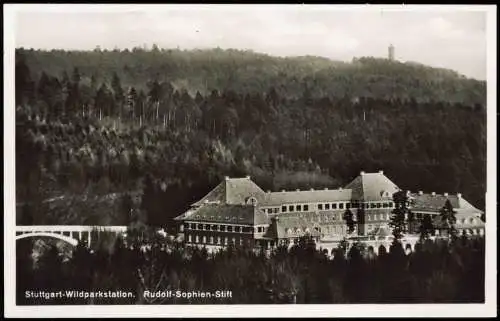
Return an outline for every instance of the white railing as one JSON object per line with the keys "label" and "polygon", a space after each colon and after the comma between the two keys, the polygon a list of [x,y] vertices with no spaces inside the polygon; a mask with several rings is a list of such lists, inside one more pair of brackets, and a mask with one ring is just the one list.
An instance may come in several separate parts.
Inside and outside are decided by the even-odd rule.
{"label": "white railing", "polygon": [[127,232],[127,226],[90,226],[68,225],[19,225],[14,229],[18,232],[87,232],[98,231],[121,232]]}

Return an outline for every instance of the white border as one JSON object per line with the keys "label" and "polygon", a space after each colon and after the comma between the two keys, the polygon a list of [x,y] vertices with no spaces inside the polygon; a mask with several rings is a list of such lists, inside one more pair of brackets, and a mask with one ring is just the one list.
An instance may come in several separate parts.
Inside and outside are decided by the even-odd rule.
{"label": "white border", "polygon": [[[421,304],[387,305],[369,304],[363,305],[349,304],[317,305],[216,305],[116,306],[31,306],[27,307],[15,306],[15,232],[15,198],[14,123],[14,82],[15,14],[20,11],[53,12],[122,12],[140,10],[158,11],[174,7],[188,10],[195,5],[108,5],[75,4],[71,5],[49,4],[5,4],[4,9],[4,186],[4,268],[4,292],[5,304],[4,309],[6,317],[136,317],[240,317],[251,316],[286,317],[399,316],[444,316],[479,317],[496,316],[496,283],[496,176],[496,41],[496,6],[492,5],[337,5],[333,6],[317,5],[260,5],[268,9],[293,10],[298,8],[312,10],[348,10],[365,11],[376,10],[449,11],[453,10],[466,11],[482,11],[487,13],[487,154],[486,236],[486,304]],[[234,9],[237,5],[196,5],[207,10],[222,9]]]}

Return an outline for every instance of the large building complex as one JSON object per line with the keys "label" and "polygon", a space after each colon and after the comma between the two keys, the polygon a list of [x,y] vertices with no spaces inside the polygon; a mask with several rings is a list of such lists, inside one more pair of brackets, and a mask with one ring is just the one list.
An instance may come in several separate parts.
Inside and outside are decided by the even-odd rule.
{"label": "large building complex", "polygon": [[[393,194],[401,190],[381,171],[374,173],[362,173],[343,188],[333,189],[284,191],[278,192],[264,191],[249,178],[226,178],[203,198],[192,205],[188,211],[175,218],[180,224],[180,230],[186,244],[213,246],[241,245],[271,247],[296,241],[305,234],[309,234],[318,241],[327,240],[339,240],[347,235],[347,226],[343,217],[348,209],[353,215],[353,219],[358,222],[353,235],[369,235],[384,230],[390,232],[389,222],[394,208]],[[483,235],[484,231],[484,224],[481,218],[483,212],[473,206],[459,194],[454,195],[418,192],[414,193],[408,191],[409,206],[417,221],[425,215],[431,215],[434,221],[438,221],[441,209],[448,199],[456,212],[456,227],[460,233]]]}

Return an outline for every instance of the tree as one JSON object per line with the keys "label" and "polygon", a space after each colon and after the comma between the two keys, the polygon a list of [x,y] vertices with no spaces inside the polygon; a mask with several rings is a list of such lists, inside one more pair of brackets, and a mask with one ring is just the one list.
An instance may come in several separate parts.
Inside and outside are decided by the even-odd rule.
{"label": "tree", "polygon": [[131,223],[133,214],[134,204],[131,195],[127,193],[122,196],[121,209],[120,214],[122,215],[122,219],[123,225],[127,226]]}
{"label": "tree", "polygon": [[415,214],[410,210],[408,210],[407,214],[408,232],[408,233],[413,234],[415,230],[415,222],[416,224]]}
{"label": "tree", "polygon": [[408,211],[407,207],[408,199],[407,193],[403,191],[399,191],[393,194],[393,200],[395,208],[392,212],[391,220],[390,220],[389,224],[393,229],[394,241],[399,243],[405,231],[405,216],[407,215]]}
{"label": "tree", "polygon": [[440,213],[440,215],[441,221],[443,225],[442,227],[447,230],[449,237],[451,237],[454,241],[457,237],[457,233],[458,233],[455,226],[456,222],[456,218],[455,216],[456,212],[453,208],[452,204],[451,203],[448,198],[448,200],[444,203],[446,204],[441,208]]}
{"label": "tree", "polygon": [[422,219],[419,227],[420,239],[422,243],[429,238],[429,236],[433,234],[434,232],[434,228],[431,216],[429,214],[425,214]]}
{"label": "tree", "polygon": [[15,102],[17,106],[22,105],[29,102],[33,98],[34,94],[34,82],[31,77],[31,73],[29,68],[25,60],[24,56],[21,56],[19,60],[16,62],[15,69]]}
{"label": "tree", "polygon": [[346,223],[347,227],[347,230],[348,234],[352,234],[354,232],[355,228],[355,222],[353,219],[353,213],[349,210],[351,209],[347,209],[344,213],[343,215],[343,219]]}
{"label": "tree", "polygon": [[364,235],[365,233],[365,227],[364,229],[365,223],[365,215],[366,215],[365,211],[363,207],[359,207],[357,210],[357,216],[358,230],[358,234],[360,235]]}
{"label": "tree", "polygon": [[118,106],[118,118],[121,119],[122,117],[122,112],[124,100],[124,93],[121,85],[121,81],[117,73],[115,71],[113,74],[111,86],[113,91],[114,99],[116,103]]}

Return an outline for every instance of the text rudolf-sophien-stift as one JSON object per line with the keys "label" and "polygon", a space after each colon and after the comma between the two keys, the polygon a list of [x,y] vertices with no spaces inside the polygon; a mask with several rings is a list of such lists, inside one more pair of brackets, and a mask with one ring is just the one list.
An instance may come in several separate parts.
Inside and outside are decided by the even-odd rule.
{"label": "text rudolf-sophien-stift", "polygon": [[184,291],[180,290],[152,291],[147,290],[143,292],[144,297],[149,299],[158,298],[183,298],[187,299],[196,298],[232,298],[232,291],[228,290],[219,290],[211,292],[212,291]]}

